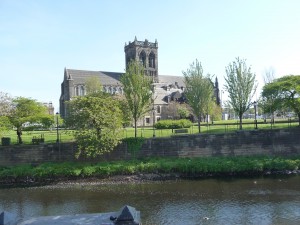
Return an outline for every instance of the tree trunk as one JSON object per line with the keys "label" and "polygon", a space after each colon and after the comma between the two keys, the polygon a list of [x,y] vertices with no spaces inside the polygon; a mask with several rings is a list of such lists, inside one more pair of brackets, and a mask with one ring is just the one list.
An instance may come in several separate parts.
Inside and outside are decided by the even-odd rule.
{"label": "tree trunk", "polygon": [[135,138],[137,138],[137,119],[135,117],[134,121],[135,133]]}
{"label": "tree trunk", "polygon": [[22,131],[20,127],[17,128],[17,129],[18,143],[21,144],[22,144],[22,139],[21,134],[22,136]]}
{"label": "tree trunk", "polygon": [[300,113],[298,113],[298,118],[299,126],[300,128]]}
{"label": "tree trunk", "polygon": [[200,120],[201,122],[201,115],[199,115],[198,118],[198,132],[201,133]]}
{"label": "tree trunk", "polygon": [[240,125],[239,123],[239,129],[242,130],[242,114],[240,114],[239,117],[239,121]]}

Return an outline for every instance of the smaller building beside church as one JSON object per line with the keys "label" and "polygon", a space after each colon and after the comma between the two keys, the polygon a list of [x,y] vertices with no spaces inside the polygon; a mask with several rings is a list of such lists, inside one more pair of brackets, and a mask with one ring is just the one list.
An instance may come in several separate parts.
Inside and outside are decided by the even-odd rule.
{"label": "smaller building beside church", "polygon": [[[139,122],[139,126],[149,126],[161,119],[169,119],[174,117],[174,110],[172,107],[172,103],[177,102],[184,102],[184,95],[183,95],[185,87],[183,76],[165,75],[160,75],[158,71],[158,41],[150,42],[146,39],[145,41],[138,41],[136,37],[133,42],[125,43],[124,52],[125,50],[125,67],[132,60],[139,61],[144,67],[146,75],[151,77],[154,89],[154,99],[153,110],[140,121]],[[82,96],[86,94],[85,82],[88,77],[99,77],[101,83],[103,87],[103,91],[112,94],[123,94],[123,88],[120,79],[123,73],[118,72],[96,71],[82,70],[65,68],[63,81],[61,85],[60,108],[60,113],[62,118],[66,117],[68,112],[67,111],[66,102],[71,100],[74,96]],[[217,78],[214,85],[217,104],[220,103],[218,83]]]}

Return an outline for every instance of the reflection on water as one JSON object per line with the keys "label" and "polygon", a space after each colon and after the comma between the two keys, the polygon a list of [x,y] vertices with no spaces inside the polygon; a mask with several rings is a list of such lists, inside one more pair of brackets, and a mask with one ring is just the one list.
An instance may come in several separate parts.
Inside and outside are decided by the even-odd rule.
{"label": "reflection on water", "polygon": [[130,205],[141,211],[143,225],[150,225],[170,224],[174,225],[219,224],[300,224],[300,176],[282,178],[238,179],[223,180],[217,179],[209,179],[193,181],[174,181],[158,183],[138,184],[108,184],[104,185],[86,184],[61,185],[33,188],[0,189],[0,211],[4,210],[15,213],[24,218],[39,216],[117,211],[126,204]]}

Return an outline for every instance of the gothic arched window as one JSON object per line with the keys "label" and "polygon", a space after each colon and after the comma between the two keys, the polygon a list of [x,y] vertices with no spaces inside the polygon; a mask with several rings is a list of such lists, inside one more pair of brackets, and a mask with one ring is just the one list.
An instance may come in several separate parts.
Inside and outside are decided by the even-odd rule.
{"label": "gothic arched window", "polygon": [[75,86],[75,95],[78,96],[79,96],[79,86]]}
{"label": "gothic arched window", "polygon": [[79,94],[80,96],[84,96],[84,92],[85,92],[83,84],[82,86],[80,86],[79,90]]}
{"label": "gothic arched window", "polygon": [[149,67],[154,68],[155,68],[155,55],[152,51],[149,55]]}
{"label": "gothic arched window", "polygon": [[139,61],[145,68],[146,66],[146,55],[145,51],[142,51],[139,56]]}

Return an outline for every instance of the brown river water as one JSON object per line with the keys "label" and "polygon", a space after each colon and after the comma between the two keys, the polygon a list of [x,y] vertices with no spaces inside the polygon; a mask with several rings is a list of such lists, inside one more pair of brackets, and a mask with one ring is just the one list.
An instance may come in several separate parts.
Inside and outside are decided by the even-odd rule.
{"label": "brown river water", "polygon": [[261,178],[234,179],[213,179],[191,180],[120,184],[112,183],[108,184],[90,183],[73,183],[31,188],[10,188],[0,189],[0,212],[4,210],[16,214],[23,219],[33,217],[44,216],[118,211],[123,205],[131,205],[141,212],[142,225],[159,225],[168,224],[173,225],[222,224],[252,224],[258,225],[281,224],[287,225],[300,224],[300,175]]}

